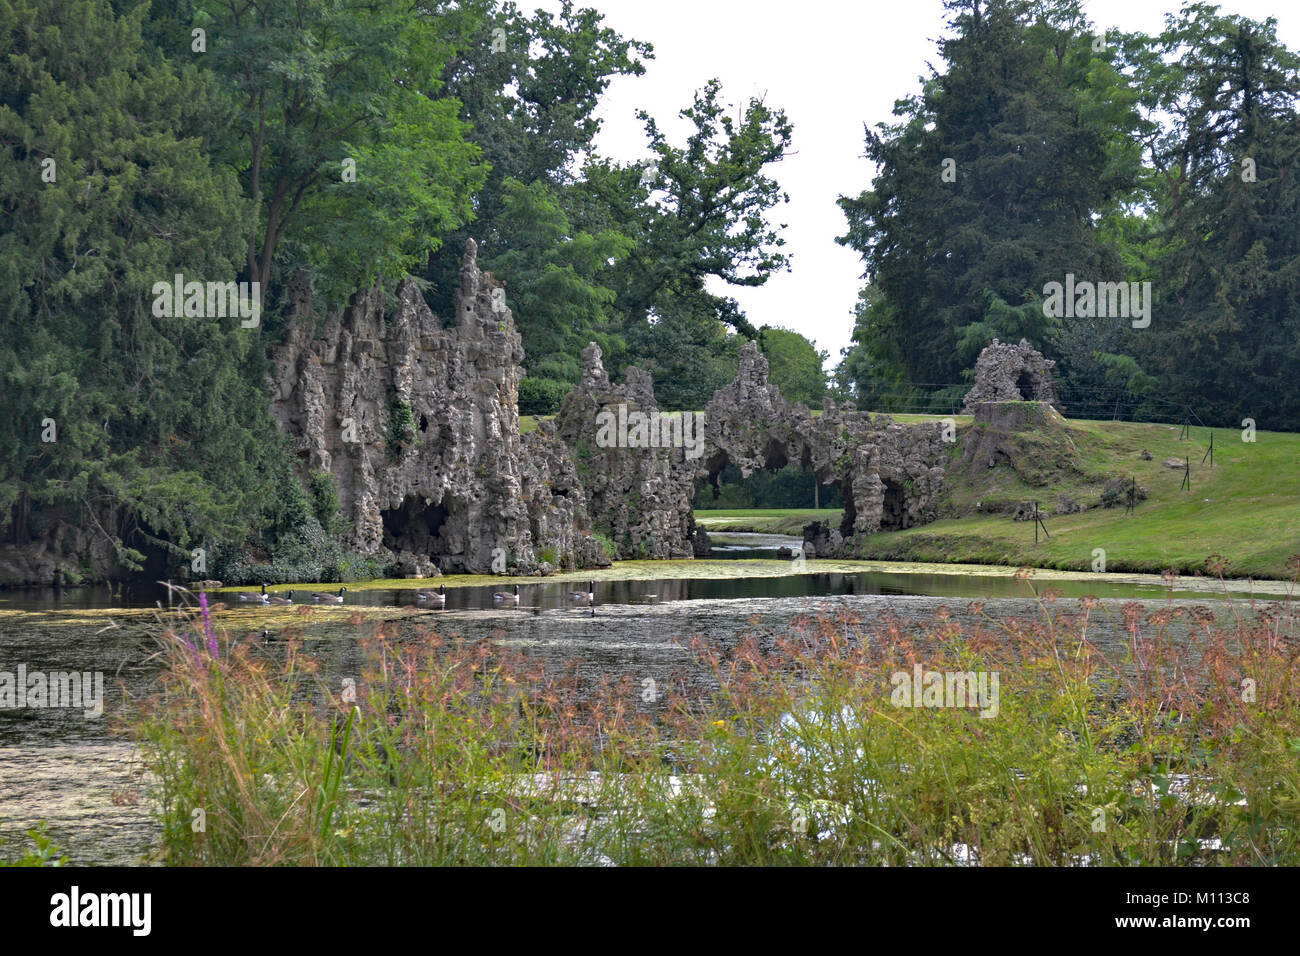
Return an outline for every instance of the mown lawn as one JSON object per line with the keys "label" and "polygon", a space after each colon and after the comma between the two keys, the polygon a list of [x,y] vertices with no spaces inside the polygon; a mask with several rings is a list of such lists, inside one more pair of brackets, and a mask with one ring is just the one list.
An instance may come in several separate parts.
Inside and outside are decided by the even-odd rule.
{"label": "mown lawn", "polygon": [[[1067,430],[1078,452],[1073,468],[998,467],[978,476],[961,461],[959,441],[950,469],[950,507],[972,516],[942,520],[919,528],[870,536],[863,541],[861,556],[877,559],[1012,564],[1087,571],[1105,550],[1105,570],[1161,572],[1172,567],[1183,573],[1210,572],[1206,558],[1218,553],[1226,576],[1290,578],[1287,561],[1300,550],[1300,435],[1259,431],[1253,443],[1244,442],[1241,430],[1194,428],[1189,440],[1179,440],[1179,425],[1071,420]],[[1050,540],[1041,534],[1035,545],[1033,523],[1012,521],[1007,513],[978,514],[1015,500],[1037,499],[1044,511],[1054,511],[1060,492],[1089,504],[1089,511],[1045,517]],[[1105,477],[1131,476],[1150,493],[1129,516],[1123,507],[1095,508]],[[1162,460],[1174,457],[1191,461],[1191,490],[1181,490],[1183,471],[1163,467]],[[1200,464],[1214,432],[1214,467]],[[1139,458],[1143,449],[1152,453],[1150,462]]]}
{"label": "mown lawn", "polygon": [[815,521],[826,521],[837,527],[842,515],[842,509],[712,509],[694,511],[696,523],[709,532],[752,532],[801,536],[806,525]]}

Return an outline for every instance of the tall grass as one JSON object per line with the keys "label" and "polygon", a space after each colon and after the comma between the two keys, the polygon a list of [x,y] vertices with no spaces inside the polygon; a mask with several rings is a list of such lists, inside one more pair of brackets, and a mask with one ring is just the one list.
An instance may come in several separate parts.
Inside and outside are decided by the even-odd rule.
{"label": "tall grass", "polygon": [[[1124,605],[1126,645],[1105,651],[1092,641],[1094,600],[1064,603],[1048,592],[1034,621],[995,620],[976,602],[966,624],[942,610],[921,627],[886,623],[867,629],[849,615],[815,614],[776,634],[756,620],[726,649],[695,640],[698,679],[649,695],[636,675],[594,683],[487,642],[466,642],[411,621],[358,628],[366,669],[346,692],[293,637],[270,648],[218,632],[204,607],[184,615],[160,638],[166,666],[160,692],[137,703],[132,720],[156,782],[166,861],[175,864],[987,864],[1300,864],[1300,694],[1295,621],[1289,601],[1220,619],[1203,607]],[[928,671],[997,672],[1000,690],[995,717],[971,708],[895,706],[891,677],[917,664]]]}

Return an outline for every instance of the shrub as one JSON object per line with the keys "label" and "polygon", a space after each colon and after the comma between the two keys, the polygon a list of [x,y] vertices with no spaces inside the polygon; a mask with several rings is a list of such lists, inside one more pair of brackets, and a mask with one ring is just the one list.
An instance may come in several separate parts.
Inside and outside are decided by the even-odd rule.
{"label": "shrub", "polygon": [[520,414],[535,415],[551,415],[557,413],[564,398],[574,387],[571,383],[545,378],[523,377],[520,382],[519,388],[518,405]]}

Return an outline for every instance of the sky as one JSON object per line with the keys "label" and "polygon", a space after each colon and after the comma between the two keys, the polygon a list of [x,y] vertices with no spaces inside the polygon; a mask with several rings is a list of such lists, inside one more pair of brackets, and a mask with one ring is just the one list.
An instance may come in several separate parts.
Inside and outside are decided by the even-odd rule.
{"label": "sky", "polygon": [[[864,127],[891,121],[894,101],[917,92],[928,62],[941,69],[936,43],[945,22],[942,0],[800,0],[579,0],[603,13],[607,24],[626,37],[651,42],[655,50],[643,76],[614,78],[597,113],[603,124],[595,145],[600,154],[624,162],[647,159],[646,136],[635,111],[645,108],[674,143],[681,144],[690,126],[676,115],[709,78],[720,79],[725,100],[737,106],[756,96],[786,112],[793,125],[792,153],[769,170],[791,199],[770,212],[770,221],[788,224],[783,233],[792,267],[757,288],[732,287],[718,280],[709,290],[736,298],[754,326],[782,326],[802,333],[828,354],[828,368],[836,363],[852,336],[852,310],[863,281],[859,254],[834,242],[847,226],[835,199],[869,188],[875,166],[863,158]],[[1175,0],[1092,0],[1084,9],[1095,24],[1156,33],[1163,29],[1165,13],[1178,9]],[[1225,0],[1221,11],[1261,19],[1277,17],[1279,40],[1300,51],[1300,10],[1288,0]],[[557,9],[558,4],[520,2],[520,7]]]}

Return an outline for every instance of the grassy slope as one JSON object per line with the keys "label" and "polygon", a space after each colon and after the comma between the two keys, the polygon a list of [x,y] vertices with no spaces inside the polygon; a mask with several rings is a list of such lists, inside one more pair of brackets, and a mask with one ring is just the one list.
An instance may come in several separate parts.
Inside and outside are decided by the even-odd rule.
{"label": "grassy slope", "polygon": [[[1205,570],[1206,557],[1217,552],[1225,558],[1227,576],[1289,578],[1287,559],[1300,551],[1300,434],[1258,432],[1256,443],[1243,443],[1239,429],[1214,429],[1215,468],[1200,464],[1212,430],[1194,428],[1191,440],[1179,441],[1179,425],[1070,421],[1069,436],[1078,451],[1074,469],[1057,467],[1042,460],[1060,447],[1059,436],[1028,452],[1018,471],[1002,466],[974,477],[960,459],[960,446],[954,450],[950,504],[963,515],[992,503],[1037,498],[1043,510],[1053,510],[1060,491],[1094,505],[1104,477],[1132,475],[1150,492],[1131,517],[1121,507],[1046,518],[1051,538],[1034,543],[1033,525],[999,514],[949,519],[906,531],[868,537],[864,556],[880,559],[993,563],[1085,570],[1091,566],[1096,548],[1106,549],[1106,570],[1159,572],[1173,567],[1187,574]],[[1181,491],[1182,471],[1162,467],[1162,460],[1173,457],[1191,459],[1192,491]],[[1138,458],[1143,448],[1151,452],[1151,462]]]}

